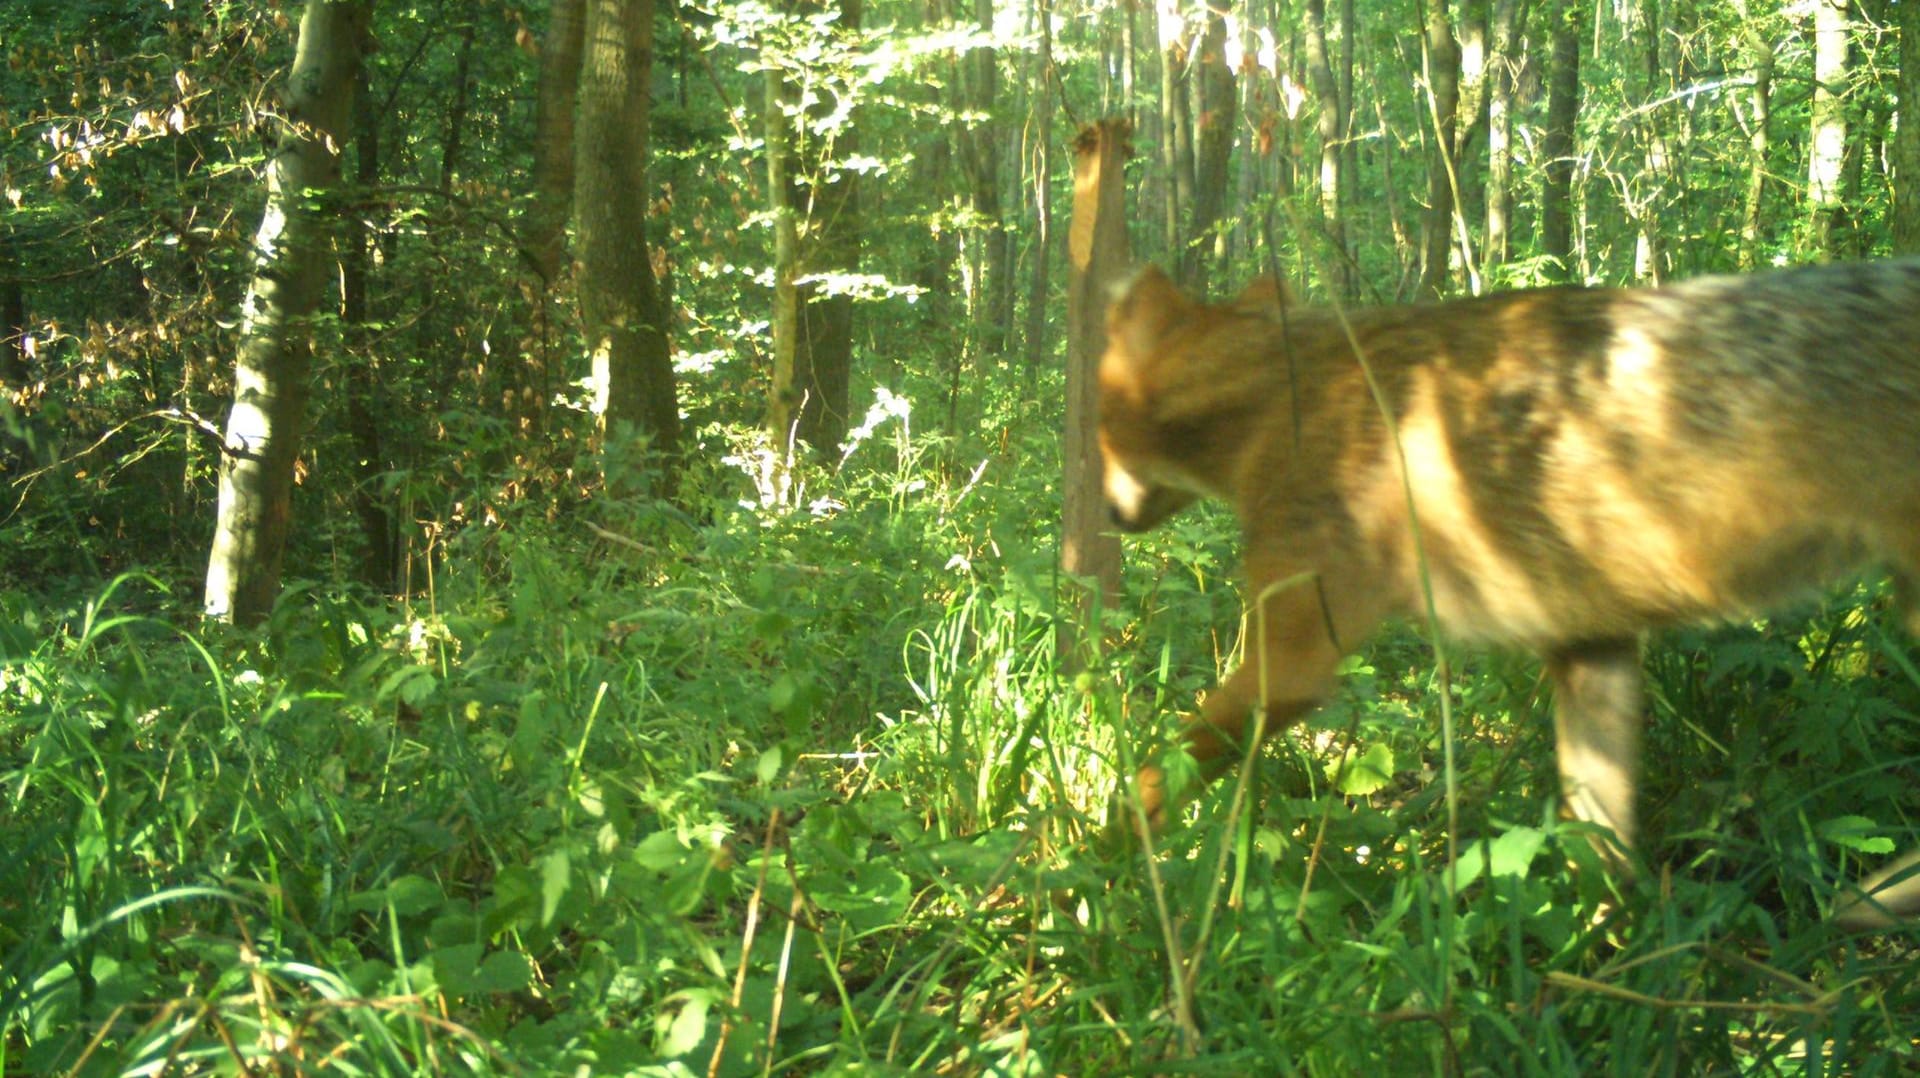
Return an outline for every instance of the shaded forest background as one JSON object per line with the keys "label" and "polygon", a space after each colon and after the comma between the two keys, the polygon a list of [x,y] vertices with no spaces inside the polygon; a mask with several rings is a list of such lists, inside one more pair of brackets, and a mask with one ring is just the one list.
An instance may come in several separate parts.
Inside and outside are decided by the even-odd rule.
{"label": "shaded forest background", "polygon": [[[1116,3],[842,0],[261,3],[10,0],[0,18],[0,772],[8,807],[0,897],[0,1065],[7,1074],[354,1068],[361,1073],[1123,1073],[1586,1072],[1901,1073],[1920,1055],[1911,937],[1841,938],[1819,919],[1837,884],[1914,836],[1920,678],[1872,580],[1797,620],[1677,636],[1652,650],[1656,720],[1647,809],[1665,874],[1622,897],[1559,830],[1536,671],[1500,655],[1439,675],[1416,637],[1390,635],[1350,662],[1342,697],[1262,767],[1264,797],[1209,802],[1158,868],[1086,844],[1145,729],[1189,703],[1228,660],[1238,612],[1231,520],[1203,511],[1140,541],[1084,634],[1085,584],[1060,570],[1067,305],[1076,257],[1074,139],[1097,119],[1125,120],[1132,147],[1120,183],[1133,255],[1216,297],[1275,271],[1308,303],[1399,303],[1548,283],[1614,284],[1920,250],[1920,7],[1888,0]],[[1457,764],[1436,718],[1443,695],[1461,718]],[[1445,876],[1450,805],[1466,878]]]}

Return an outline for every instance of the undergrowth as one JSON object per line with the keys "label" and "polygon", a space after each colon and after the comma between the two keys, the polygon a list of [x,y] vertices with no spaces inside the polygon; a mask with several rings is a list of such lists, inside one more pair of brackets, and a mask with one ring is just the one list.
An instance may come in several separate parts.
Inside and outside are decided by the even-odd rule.
{"label": "undergrowth", "polygon": [[[1062,654],[1062,617],[1080,595],[1055,569],[1051,445],[972,450],[899,430],[838,471],[814,473],[806,507],[765,510],[717,480],[698,515],[639,501],[594,505],[586,529],[508,517],[452,539],[429,593],[405,608],[318,583],[295,588],[258,635],[208,628],[156,579],[132,574],[67,605],[19,591],[0,595],[1,1005],[3,1073],[696,1074],[1904,1074],[1920,1066],[1920,971],[1913,932],[1850,938],[1821,920],[1842,882],[1913,839],[1920,677],[1867,587],[1802,620],[1672,637],[1650,649],[1654,710],[1643,801],[1652,843],[1638,883],[1609,879],[1576,826],[1557,823],[1547,707],[1535,668],[1515,656],[1484,656],[1442,680],[1416,635],[1389,633],[1349,663],[1331,705],[1264,755],[1243,801],[1223,782],[1146,858],[1100,837],[1118,777],[1229,660],[1238,608],[1228,517],[1202,511],[1130,547],[1127,596],[1093,646]],[[1459,833],[1449,843],[1437,709],[1446,693],[1458,718]]]}

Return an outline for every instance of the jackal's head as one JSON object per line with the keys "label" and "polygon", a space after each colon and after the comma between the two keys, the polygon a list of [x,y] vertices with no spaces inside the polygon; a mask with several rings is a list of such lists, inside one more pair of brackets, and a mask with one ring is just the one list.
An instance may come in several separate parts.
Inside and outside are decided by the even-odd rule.
{"label": "jackal's head", "polygon": [[1220,319],[1271,315],[1286,303],[1285,288],[1271,277],[1255,281],[1232,305],[1211,308],[1188,299],[1157,267],[1147,266],[1122,285],[1108,311],[1106,349],[1098,367],[1099,443],[1102,451],[1104,492],[1113,523],[1126,532],[1149,530],[1204,495],[1219,494],[1220,477],[1201,473],[1194,465],[1202,463],[1204,443],[1215,436],[1203,401],[1210,393],[1205,372],[1195,369],[1192,346]]}

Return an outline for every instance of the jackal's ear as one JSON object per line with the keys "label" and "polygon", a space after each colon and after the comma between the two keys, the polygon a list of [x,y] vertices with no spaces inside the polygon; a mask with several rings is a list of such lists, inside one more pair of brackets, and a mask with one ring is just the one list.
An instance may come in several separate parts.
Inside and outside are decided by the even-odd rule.
{"label": "jackal's ear", "polygon": [[1157,266],[1146,265],[1120,286],[1108,311],[1107,332],[1109,349],[1123,349],[1135,358],[1149,355],[1174,324],[1190,312],[1194,305]]}
{"label": "jackal's ear", "polygon": [[1272,273],[1266,273],[1255,279],[1246,286],[1232,303],[1232,307],[1244,313],[1272,316],[1291,306],[1293,302],[1290,292],[1283,281]]}

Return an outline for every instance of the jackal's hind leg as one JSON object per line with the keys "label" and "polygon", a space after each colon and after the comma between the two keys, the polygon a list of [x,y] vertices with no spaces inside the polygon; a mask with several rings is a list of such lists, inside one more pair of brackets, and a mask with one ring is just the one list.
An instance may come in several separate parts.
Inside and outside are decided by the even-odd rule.
{"label": "jackal's hind leg", "polygon": [[1920,919],[1920,850],[1912,850],[1861,881],[1854,892],[1846,895],[1835,906],[1833,918],[1838,927],[1852,931],[1878,930],[1910,923]]}
{"label": "jackal's hind leg", "polygon": [[1617,871],[1631,872],[1626,853],[1634,846],[1636,826],[1634,799],[1643,714],[1641,657],[1637,639],[1626,638],[1587,642],[1555,649],[1545,655],[1546,668],[1554,686],[1556,750],[1565,807],[1574,818],[1612,830],[1612,843],[1596,839],[1596,846]]}

